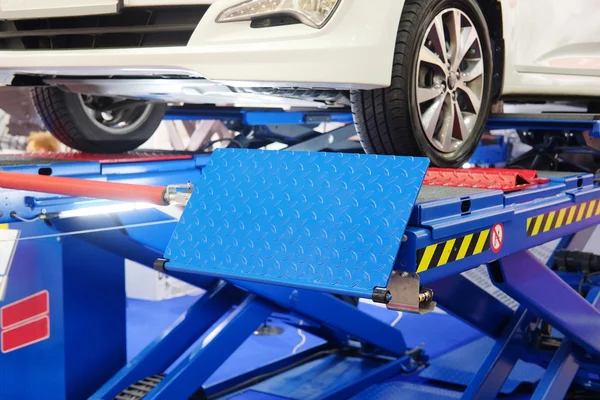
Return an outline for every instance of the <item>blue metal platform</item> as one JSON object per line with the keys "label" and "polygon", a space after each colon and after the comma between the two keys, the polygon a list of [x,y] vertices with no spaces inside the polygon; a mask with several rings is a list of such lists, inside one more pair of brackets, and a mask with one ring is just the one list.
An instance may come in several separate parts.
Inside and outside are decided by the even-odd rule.
{"label": "blue metal platform", "polygon": [[[116,203],[5,190],[1,221],[17,224],[17,217],[31,219],[45,215],[44,221],[19,224],[29,245],[18,250],[17,266],[12,268],[6,303],[14,302],[42,289],[49,290],[53,337],[0,356],[0,365],[11,365],[6,374],[26,377],[18,383],[0,385],[1,398],[19,398],[23,382],[28,388],[27,397],[39,397],[46,377],[27,373],[27,360],[37,357],[38,368],[57,369],[59,354],[69,354],[53,382],[72,398],[111,399],[144,378],[170,371],[144,399],[232,398],[244,391],[267,392],[277,385],[289,385],[301,374],[328,375],[324,370],[346,374],[324,394],[303,386],[286,398],[349,398],[374,385],[374,393],[422,392],[417,384],[385,382],[398,375],[421,372],[429,360],[422,348],[410,349],[401,331],[359,310],[353,297],[372,298],[391,309],[436,301],[442,308],[490,337],[494,344],[462,395],[466,398],[496,398],[520,358],[545,370],[533,396],[550,399],[555,392],[564,394],[582,373],[597,372],[600,353],[600,313],[595,307],[600,293],[593,283],[581,294],[568,282],[529,255],[526,250],[553,239],[566,237],[600,222],[600,189],[590,174],[549,174],[550,182],[511,193],[488,189],[422,186],[428,161],[414,158],[240,150],[222,150],[210,156],[157,162],[37,162],[2,169],[37,174],[51,171],[51,175],[158,185],[192,182],[195,189],[177,225],[174,218],[150,207],[87,217],[67,213]],[[126,258],[157,269],[208,291],[166,331],[129,363],[123,366],[122,321],[110,310],[120,304],[118,264]],[[271,317],[324,339],[322,346],[262,366],[234,378],[211,385],[205,383],[249,336]],[[492,282],[522,305],[516,313],[460,273],[487,263]],[[98,339],[108,334],[113,351],[89,351],[77,370],[72,366],[76,355],[82,355],[84,341],[67,340],[78,329]],[[100,387],[75,387],[60,382],[76,382],[83,372],[92,376],[93,364],[110,356],[111,365],[105,364],[99,379],[113,371],[113,376]],[[563,333],[555,348],[540,347],[541,319]],[[94,310],[94,318],[77,315],[80,303]],[[32,255],[34,243],[53,258]],[[69,255],[90,259],[85,268]],[[169,260],[153,263],[164,254]]]}
{"label": "blue metal platform", "polygon": [[[390,163],[408,167],[412,172],[389,173],[392,167],[376,156],[356,157],[349,167],[348,156],[312,155],[313,170],[305,172],[305,159],[293,153],[266,153],[247,151],[220,152],[204,174],[206,185],[198,184],[168,247],[164,269],[173,273],[208,274],[226,279],[243,280],[373,298],[394,309],[410,310],[409,305],[426,302],[421,285],[430,285],[439,304],[497,340],[463,396],[491,398],[499,392],[510,371],[501,366],[508,362],[512,367],[531,344],[527,338],[536,315],[566,334],[569,340],[563,343],[565,354],[583,351],[594,357],[600,355],[600,318],[594,293],[588,296],[589,303],[556,275],[527,254],[525,250],[551,240],[569,235],[600,222],[600,190],[591,175],[552,175],[548,183],[529,189],[508,193],[459,187],[454,188],[426,187],[415,202],[406,229],[401,208],[395,215],[378,206],[381,200],[374,200],[372,210],[355,201],[355,210],[348,218],[346,211],[352,205],[335,200],[346,197],[352,200],[356,193],[365,193],[364,200],[374,197],[377,189],[366,186],[388,176],[396,178],[390,188],[400,197],[415,199],[424,171],[413,159],[390,159]],[[516,313],[467,282],[458,274],[481,264],[488,264],[493,282],[522,304]],[[313,215],[322,237],[307,239],[293,229],[309,220],[297,210],[304,203],[288,194],[289,187],[308,187],[312,196],[322,195],[331,201],[320,201],[327,208]],[[360,262],[352,245],[326,253],[320,248],[337,246],[340,237],[375,250],[379,256],[392,257],[384,268],[377,257]],[[355,271],[368,267],[372,266],[367,283],[344,270],[345,281],[332,272],[347,265]],[[330,171],[340,172],[342,185],[332,188]],[[227,204],[244,205],[246,209],[239,212],[214,203],[222,200]],[[363,228],[370,229],[368,240],[353,235]],[[351,223],[343,224],[335,218],[328,218],[329,213],[346,217]],[[309,212],[319,199],[305,196]],[[564,384],[551,381],[552,390],[567,390]],[[384,236],[394,237],[393,247],[381,241]],[[385,224],[390,215],[400,216],[399,222]],[[549,364],[565,365],[566,359],[557,358]],[[239,257],[230,255],[232,247],[239,248]],[[392,198],[385,188],[379,187],[380,194]],[[381,298],[376,295],[384,287],[388,294]],[[278,233],[277,228],[292,226],[291,230]],[[550,369],[542,379],[544,383],[554,372]],[[365,178],[352,180],[355,170]],[[303,260],[308,266],[308,272],[299,268]],[[316,180],[311,171],[319,172],[322,179]],[[328,160],[327,170],[321,166],[322,160]],[[310,246],[315,251],[308,254],[304,248]],[[541,385],[538,394],[549,389]],[[388,251],[377,250],[383,244]],[[254,190],[253,197],[244,190]],[[247,174],[250,168],[257,174]],[[312,240],[307,245],[300,240]],[[344,263],[337,261],[345,255]]]}
{"label": "blue metal platform", "polygon": [[323,289],[336,294],[370,297],[374,287],[386,285],[396,258],[403,234],[428,166],[429,160],[352,154],[220,150],[214,153],[203,172],[203,179],[195,184],[193,197],[182,216],[165,253],[168,270],[181,273],[190,272],[229,278],[235,277],[265,283],[289,284],[302,289]]}

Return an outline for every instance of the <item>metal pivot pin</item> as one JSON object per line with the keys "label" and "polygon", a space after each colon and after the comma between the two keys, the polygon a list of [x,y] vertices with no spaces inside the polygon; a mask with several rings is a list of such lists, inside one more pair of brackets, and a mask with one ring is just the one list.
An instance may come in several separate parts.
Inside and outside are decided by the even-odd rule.
{"label": "metal pivot pin", "polygon": [[415,273],[410,273],[398,271],[392,271],[390,279],[386,288],[375,288],[372,297],[373,301],[385,304],[387,308],[392,310],[423,314],[429,313],[435,308],[436,304],[433,300],[433,290],[420,287],[420,277]]}

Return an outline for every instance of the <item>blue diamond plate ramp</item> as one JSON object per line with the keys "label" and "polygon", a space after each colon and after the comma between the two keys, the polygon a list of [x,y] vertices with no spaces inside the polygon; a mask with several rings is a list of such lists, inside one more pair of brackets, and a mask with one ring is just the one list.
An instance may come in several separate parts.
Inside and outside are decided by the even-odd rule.
{"label": "blue diamond plate ramp", "polygon": [[425,175],[429,160],[421,158],[331,153],[317,153],[228,149],[216,151],[203,171],[203,179],[195,185],[193,193],[173,234],[165,254],[167,270],[208,275],[229,279],[246,280],[370,298],[374,287],[386,287],[398,251],[402,236]]}

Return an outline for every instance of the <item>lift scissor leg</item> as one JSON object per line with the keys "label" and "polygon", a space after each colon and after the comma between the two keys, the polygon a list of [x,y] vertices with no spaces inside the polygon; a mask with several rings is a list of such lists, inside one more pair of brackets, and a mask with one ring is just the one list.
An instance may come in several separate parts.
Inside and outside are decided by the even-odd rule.
{"label": "lift scissor leg", "polygon": [[354,306],[336,297],[322,293],[246,282],[236,281],[236,285],[267,299],[289,310],[300,314],[315,321],[384,351],[389,354],[397,356],[403,355],[407,350],[403,335],[400,331],[386,324],[359,310]]}
{"label": "lift scissor leg", "polygon": [[[575,346],[570,339],[564,339],[547,368],[546,372],[538,384],[537,388],[532,397],[533,400],[540,400],[553,397],[558,398],[564,398],[573,380],[580,369],[580,365],[574,354]],[[600,288],[595,288],[588,293],[587,299],[589,303],[597,307],[600,306]]]}
{"label": "lift scissor leg", "polygon": [[540,381],[532,398],[535,400],[541,400],[553,397],[556,398],[564,398],[573,380],[576,376],[579,369],[579,366],[572,352],[572,344],[570,340],[565,339],[560,346],[547,368],[546,372]]}
{"label": "lift scissor leg", "polygon": [[527,343],[526,338],[529,324],[534,320],[532,316],[526,309],[519,309],[514,315],[510,323],[506,328],[504,333],[498,340],[468,386],[462,397],[464,399],[495,399],[522,353]]}
{"label": "lift scissor leg", "polygon": [[203,296],[195,303],[169,328],[164,335],[156,339],[94,394],[93,399],[112,399],[129,385],[150,376],[162,373],[174,362],[205,332],[227,312],[240,299],[243,292],[232,286],[221,283]]}
{"label": "lift scissor leg", "polygon": [[572,288],[555,273],[528,252],[521,252],[506,257],[490,265],[490,274],[496,286],[520,303],[535,315],[541,318],[559,331],[567,338],[583,348],[594,356],[600,355],[600,311]]}
{"label": "lift scissor leg", "polygon": [[146,396],[145,400],[170,399],[189,398],[195,394],[201,384],[215,372],[222,364],[252,333],[258,327],[275,311],[272,305],[253,295],[249,295],[227,318],[220,323],[210,332],[205,340],[188,356],[177,365],[173,371]]}
{"label": "lift scissor leg", "polygon": [[[587,301],[565,283],[552,271],[528,253],[521,253],[514,256],[510,256],[491,266],[491,275],[497,285],[521,303],[522,308],[517,311],[507,327],[503,336],[499,338],[466,390],[462,398],[495,399],[517,361],[527,351],[534,333],[530,326],[535,326],[538,315],[562,332],[566,337],[549,364],[543,377],[538,386],[533,398],[537,399],[554,398],[563,398],[579,369],[574,353],[578,346],[572,342],[576,340],[596,355],[594,348],[597,343],[597,332],[588,332],[580,323],[585,321],[589,324],[593,320],[600,295],[595,291],[589,295]],[[569,318],[563,305],[573,307],[570,315],[582,313],[574,318]],[[548,296],[556,296],[558,301],[550,302]],[[592,343],[585,342],[592,339]],[[529,307],[530,311],[523,307]]]}
{"label": "lift scissor leg", "polygon": [[[231,285],[212,287],[206,283],[218,283],[218,279],[196,274],[175,273],[164,271],[172,276],[208,290],[178,321],[96,393],[93,398],[111,399],[130,385],[149,376],[162,373],[217,320],[228,312],[229,308],[238,303],[243,295],[251,293],[271,305],[271,312],[278,310],[290,311],[307,323],[299,327],[326,340],[329,351],[347,348],[349,338],[360,341],[376,353],[399,356],[398,360],[392,361],[370,371],[364,371],[364,376],[343,387],[332,387],[331,397],[341,394],[350,396],[375,382],[379,382],[399,373],[414,370],[418,364],[413,364],[413,356],[407,351],[402,332],[360,311],[356,306],[329,294],[298,289],[272,286],[250,282],[232,281],[236,286]],[[119,230],[91,233],[83,236],[96,245],[150,267],[156,256],[152,249],[156,240],[133,230],[126,236]],[[194,374],[193,389],[204,387],[207,395],[225,392],[259,376],[264,376],[308,360],[315,355],[312,349],[298,355],[290,356],[217,385],[206,386],[198,376],[198,369],[205,370],[204,362],[187,362],[184,368]],[[62,230],[68,231],[81,229],[76,218],[60,224]],[[105,228],[116,221],[99,217],[93,221],[99,224],[96,228]],[[257,325],[248,329],[247,336],[266,319],[261,316]],[[166,383],[174,379],[176,383],[168,384],[179,386],[179,378],[167,376]],[[233,350],[239,345],[229,341]],[[184,387],[193,388],[184,382]],[[147,253],[150,257],[141,257]]]}
{"label": "lift scissor leg", "polygon": [[581,353],[587,352],[593,357],[597,357],[600,343],[600,331],[593,326],[598,323],[600,314],[597,308],[600,297],[597,291],[590,292],[587,300],[574,290],[552,271],[527,252],[521,252],[504,258],[490,265],[490,274],[495,284],[521,304],[521,308],[515,313],[503,336],[499,338],[465,392],[463,398],[468,399],[472,398],[491,399],[496,397],[517,361],[524,354],[531,343],[532,332],[531,327],[536,325],[538,316],[564,334],[565,338],[547,368],[544,377],[540,382],[534,396],[535,399],[554,398],[562,398],[571,384],[580,367],[574,355],[578,347]]}

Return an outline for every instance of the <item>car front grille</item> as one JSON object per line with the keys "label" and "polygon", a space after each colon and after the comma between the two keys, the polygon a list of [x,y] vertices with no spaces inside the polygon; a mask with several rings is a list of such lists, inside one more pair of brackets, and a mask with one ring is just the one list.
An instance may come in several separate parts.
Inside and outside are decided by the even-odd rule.
{"label": "car front grille", "polygon": [[0,50],[49,50],[127,48],[140,47],[186,46],[193,32],[208,9],[209,5],[198,5],[196,6],[180,6],[125,8],[116,14],[72,17],[11,20],[0,21]]}

